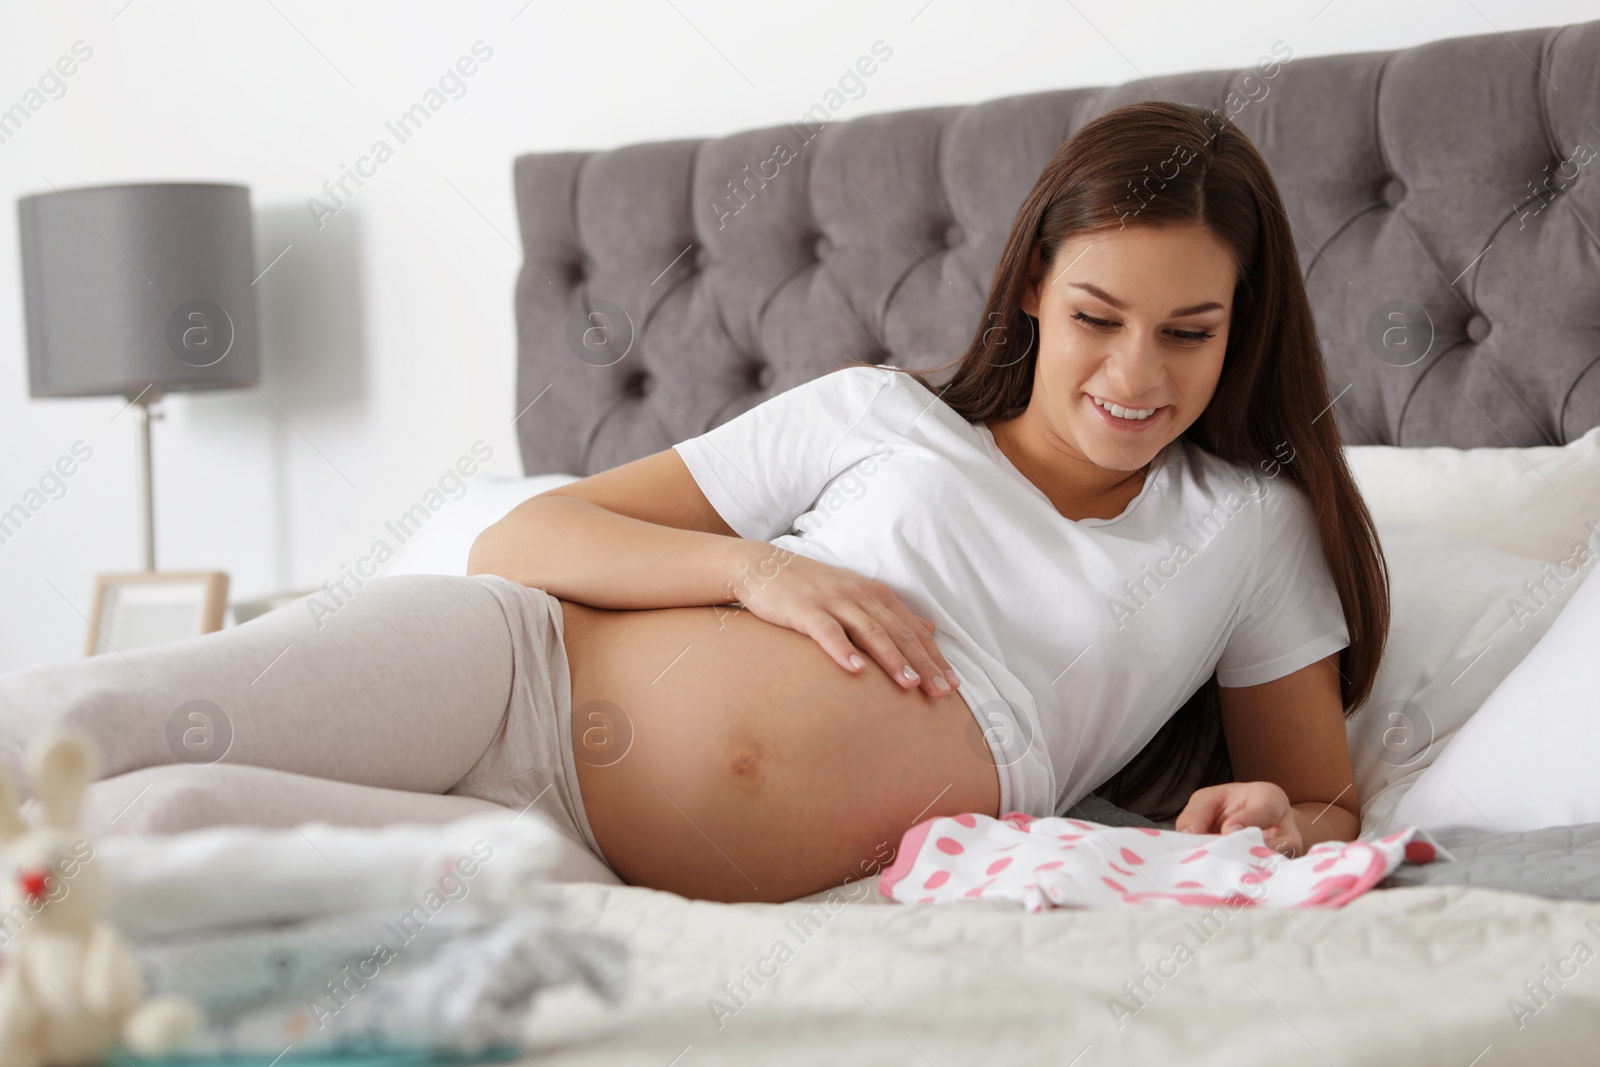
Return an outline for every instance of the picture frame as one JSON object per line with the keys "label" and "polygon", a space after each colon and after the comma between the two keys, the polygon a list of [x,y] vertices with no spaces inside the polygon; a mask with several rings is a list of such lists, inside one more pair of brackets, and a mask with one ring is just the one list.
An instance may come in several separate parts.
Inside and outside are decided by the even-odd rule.
{"label": "picture frame", "polygon": [[108,573],[97,575],[84,656],[89,656],[157,645],[222,629],[227,602],[228,574],[217,571]]}

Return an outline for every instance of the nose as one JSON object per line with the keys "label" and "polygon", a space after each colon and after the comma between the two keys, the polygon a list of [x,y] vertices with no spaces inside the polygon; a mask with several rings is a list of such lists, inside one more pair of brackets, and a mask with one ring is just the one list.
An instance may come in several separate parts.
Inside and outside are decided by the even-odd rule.
{"label": "nose", "polygon": [[1117,388],[1119,397],[1136,403],[1155,391],[1164,379],[1164,368],[1154,340],[1127,337],[1111,347],[1104,364],[1105,377]]}
{"label": "nose", "polygon": [[50,880],[48,872],[42,870],[23,871],[19,875],[19,884],[24,894],[32,903],[44,898],[49,885]]}

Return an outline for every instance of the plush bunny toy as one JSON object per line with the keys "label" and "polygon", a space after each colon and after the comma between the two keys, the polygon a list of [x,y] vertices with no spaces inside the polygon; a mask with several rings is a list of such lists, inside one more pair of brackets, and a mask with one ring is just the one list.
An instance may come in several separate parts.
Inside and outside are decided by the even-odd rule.
{"label": "plush bunny toy", "polygon": [[197,1027],[200,1013],[191,1001],[179,998],[143,999],[143,981],[121,936],[99,919],[104,903],[103,879],[91,846],[75,832],[83,794],[98,769],[92,738],[78,732],[59,732],[39,739],[30,752],[29,769],[44,816],[41,826],[29,826],[21,817],[12,786],[0,769],[0,943],[6,955],[0,965],[0,1063],[8,1067],[73,1067],[101,1063],[116,1049],[157,1056],[168,1051]]}

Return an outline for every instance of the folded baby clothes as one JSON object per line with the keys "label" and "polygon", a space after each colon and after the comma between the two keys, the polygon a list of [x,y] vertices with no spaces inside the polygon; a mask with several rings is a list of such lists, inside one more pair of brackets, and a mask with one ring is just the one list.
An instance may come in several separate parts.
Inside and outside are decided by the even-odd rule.
{"label": "folded baby clothes", "polygon": [[916,825],[904,835],[894,863],[879,876],[879,893],[902,903],[933,903],[966,899],[1015,900],[1034,913],[1048,907],[1227,906],[1301,907],[1342,905],[1374,886],[1403,862],[1423,863],[1448,857],[1425,832],[1410,827],[1375,840],[1319,843],[1292,860],[1265,846],[1261,828],[1247,827],[1225,835],[1195,834],[1140,827],[1118,827],[1061,817],[1037,818],[1011,811],[1000,820],[977,813],[935,818]]}
{"label": "folded baby clothes", "polygon": [[110,922],[130,938],[268,923],[280,923],[382,907],[408,908],[420,901],[430,904],[464,893],[480,904],[516,902],[543,883],[563,839],[542,812],[520,812],[490,812],[439,825],[399,824],[381,828],[355,828],[316,823],[280,829],[224,826],[172,835],[148,834],[111,836],[94,842],[95,861],[105,865]]}
{"label": "folded baby clothes", "polygon": [[262,1061],[332,1051],[348,1054],[403,1050],[472,1055],[508,1046],[543,992],[576,981],[612,1004],[625,992],[627,951],[620,941],[603,934],[562,927],[556,900],[538,896],[509,911],[460,903],[418,925],[413,913],[397,916],[386,910],[323,919],[276,928],[202,934],[134,944],[134,952],[151,992],[188,995],[205,1011],[205,1024],[176,1053],[184,1059],[262,1057]]}
{"label": "folded baby clothes", "polygon": [[208,1025],[221,1025],[264,1005],[287,1002],[301,1006],[327,994],[331,988],[362,987],[383,972],[393,973],[433,958],[451,943],[490,927],[504,918],[504,909],[480,907],[464,899],[430,914],[427,907],[371,909],[298,922],[171,934],[129,942],[151,992],[187,996],[202,1010]]}
{"label": "folded baby clothes", "polygon": [[175,1053],[179,1058],[261,1056],[264,1063],[293,1053],[407,1051],[480,1054],[506,1046],[544,991],[577,982],[610,1003],[623,993],[627,954],[621,940],[564,926],[546,875],[563,839],[545,815],[530,811],[485,813],[442,825],[397,825],[376,829],[310,824],[280,830],[224,826],[175,835],[126,835],[95,842],[93,861],[104,866],[110,922],[125,934],[149,993],[185,996],[202,1009],[203,1027]]}

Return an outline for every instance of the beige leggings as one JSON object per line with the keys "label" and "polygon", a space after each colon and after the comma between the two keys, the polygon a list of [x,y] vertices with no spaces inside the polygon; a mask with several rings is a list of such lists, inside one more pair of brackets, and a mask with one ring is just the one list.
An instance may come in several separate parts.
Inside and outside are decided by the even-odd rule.
{"label": "beige leggings", "polygon": [[284,826],[313,821],[366,827],[401,822],[439,823],[498,808],[512,818],[531,808],[548,817],[569,843],[552,874],[556,880],[620,882],[601,856],[583,809],[571,748],[570,685],[558,599],[498,576],[413,575],[370,579],[337,604],[323,593],[292,603],[241,625],[183,641],[0,675],[0,757],[21,797],[32,793],[19,768],[32,737],[54,723],[87,729],[100,744],[101,774],[85,801],[86,833],[174,832],[217,824]]}

